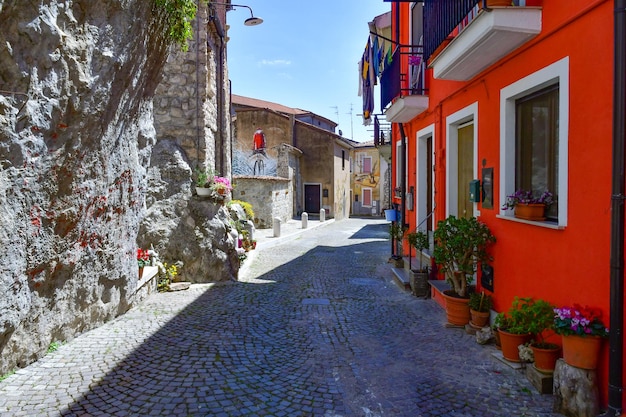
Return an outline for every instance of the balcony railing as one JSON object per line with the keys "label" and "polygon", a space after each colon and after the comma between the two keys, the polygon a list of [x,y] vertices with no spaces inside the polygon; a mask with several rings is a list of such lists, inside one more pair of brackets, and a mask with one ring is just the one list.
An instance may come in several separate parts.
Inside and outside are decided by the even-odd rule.
{"label": "balcony railing", "polygon": [[[427,62],[429,61],[435,51],[450,38],[448,37],[458,28],[460,31],[473,17],[477,13],[478,9],[487,7],[487,0],[425,0],[424,5],[424,56]],[[524,6],[527,0],[513,0],[513,5],[518,6]]]}
{"label": "balcony railing", "polygon": [[428,61],[434,52],[448,37],[454,30],[468,15],[477,4],[484,0],[425,0],[424,7],[424,55],[427,61]]}
{"label": "balcony railing", "polygon": [[[392,63],[385,70],[382,74],[380,79],[381,89],[381,109],[385,109],[392,100],[400,96],[415,95],[423,96],[427,94],[425,82],[425,73],[426,65],[422,51],[423,47],[420,45],[415,46],[398,46],[395,51],[392,57]],[[408,64],[403,69],[401,55],[408,55]],[[402,86],[407,84],[407,88]]]}

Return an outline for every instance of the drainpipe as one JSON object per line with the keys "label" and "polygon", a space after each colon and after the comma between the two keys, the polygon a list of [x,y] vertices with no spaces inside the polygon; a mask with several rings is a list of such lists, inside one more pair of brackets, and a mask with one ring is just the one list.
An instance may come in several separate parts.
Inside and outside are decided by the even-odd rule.
{"label": "drainpipe", "polygon": [[623,371],[623,342],[624,286],[624,227],[625,153],[626,133],[624,120],[626,113],[626,0],[615,0],[614,17],[614,68],[613,123],[613,152],[611,238],[610,273],[610,322],[609,349],[608,416],[620,416],[622,411]]}

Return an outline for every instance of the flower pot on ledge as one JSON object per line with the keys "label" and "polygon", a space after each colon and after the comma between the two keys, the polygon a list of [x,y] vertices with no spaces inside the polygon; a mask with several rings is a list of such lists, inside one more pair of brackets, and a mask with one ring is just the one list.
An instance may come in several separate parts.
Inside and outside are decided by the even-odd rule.
{"label": "flower pot on ledge", "polygon": [[563,358],[566,363],[572,366],[583,369],[595,369],[597,366],[599,355],[603,339],[598,336],[594,336],[562,335],[563,345]]}
{"label": "flower pot on ledge", "polygon": [[206,187],[196,187],[196,192],[198,196],[206,197],[211,195],[211,189]]}
{"label": "flower pot on ledge", "polygon": [[546,220],[545,213],[546,204],[533,204],[519,203],[515,205],[514,212],[516,218],[532,221],[542,221]]}

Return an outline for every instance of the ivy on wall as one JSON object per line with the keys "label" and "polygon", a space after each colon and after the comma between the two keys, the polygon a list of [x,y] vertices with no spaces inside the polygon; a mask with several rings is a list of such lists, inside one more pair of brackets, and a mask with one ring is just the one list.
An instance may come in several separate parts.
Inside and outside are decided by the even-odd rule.
{"label": "ivy on wall", "polygon": [[158,11],[165,20],[167,27],[167,35],[171,41],[178,44],[184,52],[188,50],[188,40],[193,38],[192,22],[195,18],[197,11],[197,4],[196,0],[154,0]]}

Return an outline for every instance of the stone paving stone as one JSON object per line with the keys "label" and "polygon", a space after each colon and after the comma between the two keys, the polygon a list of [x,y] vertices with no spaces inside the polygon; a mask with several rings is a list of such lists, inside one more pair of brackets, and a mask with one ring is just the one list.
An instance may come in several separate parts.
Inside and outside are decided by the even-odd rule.
{"label": "stone paving stone", "polygon": [[244,416],[371,417],[394,416],[426,417],[431,416],[506,416],[551,417],[552,396],[536,394],[521,372],[511,370],[491,356],[494,347],[477,345],[472,337],[457,329],[446,329],[444,311],[431,300],[417,299],[393,284],[388,257],[387,223],[378,219],[351,219],[330,223],[264,246],[262,237],[253,256],[248,259],[238,282],[195,285],[183,292],[155,294],[119,318],[66,343],[56,351],[0,382],[0,416],[19,416]]}

